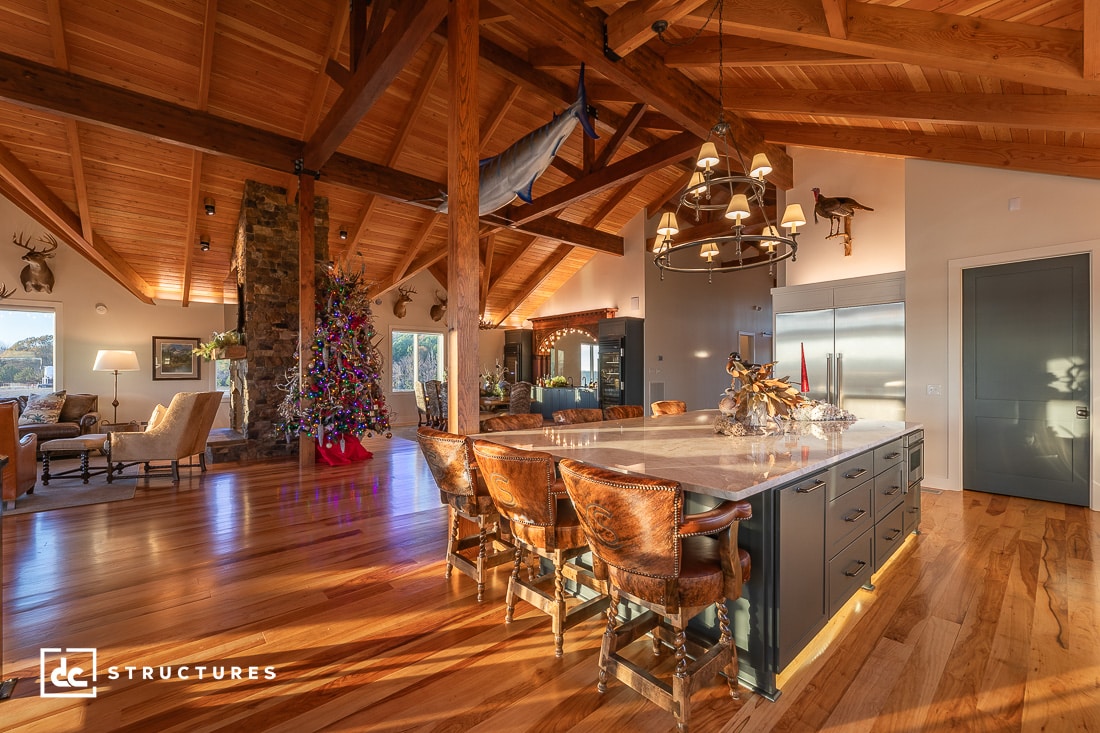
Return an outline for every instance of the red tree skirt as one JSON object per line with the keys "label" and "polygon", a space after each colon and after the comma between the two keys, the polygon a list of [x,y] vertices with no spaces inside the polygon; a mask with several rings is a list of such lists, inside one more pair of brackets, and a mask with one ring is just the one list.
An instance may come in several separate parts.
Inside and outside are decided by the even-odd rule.
{"label": "red tree skirt", "polygon": [[[365,449],[357,437],[353,436],[334,436],[331,440],[326,436],[325,441],[318,441],[316,445],[316,456],[318,462],[323,462],[329,465],[345,465],[353,462],[371,459],[374,455]],[[343,448],[342,450],[340,437],[343,437]]]}

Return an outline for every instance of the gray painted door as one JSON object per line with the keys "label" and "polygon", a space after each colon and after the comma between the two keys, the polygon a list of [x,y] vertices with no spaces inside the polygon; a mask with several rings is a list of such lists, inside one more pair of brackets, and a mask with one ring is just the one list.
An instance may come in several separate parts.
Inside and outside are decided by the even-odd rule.
{"label": "gray painted door", "polygon": [[1089,255],[1075,255],[964,270],[963,290],[963,470],[966,489],[1088,506],[1089,494],[1089,288]]}

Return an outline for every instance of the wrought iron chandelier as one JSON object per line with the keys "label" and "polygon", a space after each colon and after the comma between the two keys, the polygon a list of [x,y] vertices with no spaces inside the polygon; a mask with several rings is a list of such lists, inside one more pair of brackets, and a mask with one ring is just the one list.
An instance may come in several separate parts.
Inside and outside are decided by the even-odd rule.
{"label": "wrought iron chandelier", "polygon": [[[664,272],[708,273],[708,282],[714,272],[732,272],[767,266],[774,272],[776,262],[797,258],[797,227],[807,222],[800,204],[788,204],[779,225],[789,232],[782,235],[770,216],[765,202],[768,185],[764,178],[773,169],[765,153],[756,153],[747,169],[724,115],[722,0],[717,0],[712,15],[717,12],[719,61],[718,67],[719,115],[697,157],[698,171],[694,172],[685,190],[680,194],[676,212],[666,212],[661,216],[652,258],[664,278]],[[729,233],[691,238],[691,230],[685,230],[686,239],[673,238],[680,232],[676,213],[693,210],[695,222],[699,223],[704,212],[724,211],[723,217],[733,222]],[[745,222],[750,219],[763,224],[759,234],[747,234]],[[659,20],[653,27],[662,40],[669,43],[662,35],[668,24]],[[733,166],[735,158],[741,172],[736,172]]]}

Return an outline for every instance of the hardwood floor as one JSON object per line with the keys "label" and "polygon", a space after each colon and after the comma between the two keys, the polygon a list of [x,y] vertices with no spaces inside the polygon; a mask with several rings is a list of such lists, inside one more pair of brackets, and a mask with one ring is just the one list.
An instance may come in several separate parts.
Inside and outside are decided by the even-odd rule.
{"label": "hardwood floor", "polygon": [[[596,658],[604,621],[595,618],[566,633],[564,659],[555,660],[548,618],[519,602],[514,624],[503,624],[507,566],[494,570],[481,605],[473,581],[460,573],[443,579],[447,513],[413,441],[369,441],[376,457],[362,465],[299,470],[296,462],[213,466],[209,473],[191,472],[175,489],[165,477],[139,481],[135,500],[3,518],[4,677],[20,676],[13,699],[0,703],[0,729],[7,731],[643,731],[670,731],[674,718],[614,681],[604,697],[596,692]],[[1100,549],[1100,513],[1062,505],[966,492],[925,493],[923,528],[876,577],[877,591],[859,591],[846,610],[781,677],[782,696],[774,704],[744,690],[740,702],[729,701],[719,680],[694,697],[692,731],[1100,731],[1100,570],[1093,548]],[[37,677],[41,647],[98,649],[96,699],[40,698]],[[126,667],[173,668],[171,679],[127,679]],[[214,668],[241,667],[246,679],[213,679]],[[120,667],[120,679],[107,679],[109,666]]]}

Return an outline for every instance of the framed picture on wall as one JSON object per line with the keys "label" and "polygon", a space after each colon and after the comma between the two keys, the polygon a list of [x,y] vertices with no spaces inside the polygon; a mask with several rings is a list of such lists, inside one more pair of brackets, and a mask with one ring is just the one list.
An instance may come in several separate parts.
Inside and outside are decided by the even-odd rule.
{"label": "framed picture on wall", "polygon": [[192,351],[200,345],[200,338],[168,337],[152,337],[153,380],[200,380],[200,370],[201,358]]}

